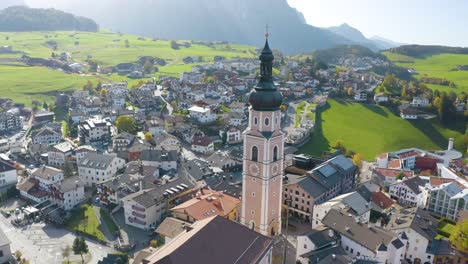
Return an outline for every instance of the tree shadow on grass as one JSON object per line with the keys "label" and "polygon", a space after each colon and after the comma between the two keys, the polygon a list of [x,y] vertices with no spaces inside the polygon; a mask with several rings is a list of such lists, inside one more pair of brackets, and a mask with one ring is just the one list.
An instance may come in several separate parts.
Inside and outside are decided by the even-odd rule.
{"label": "tree shadow on grass", "polygon": [[316,116],[314,130],[309,141],[299,149],[299,152],[309,154],[316,156],[320,156],[324,151],[328,151],[330,147],[330,142],[323,136],[322,122],[326,122],[322,118],[322,112],[330,109],[330,105],[327,103],[326,105],[316,112]]}
{"label": "tree shadow on grass", "polygon": [[373,112],[382,116],[387,117],[388,117],[388,113],[381,107],[376,105],[364,104],[363,105],[364,107]]}
{"label": "tree shadow on grass", "polygon": [[419,119],[417,120],[408,121],[408,122],[429,138],[431,139],[431,141],[441,149],[445,149],[447,146],[448,142],[447,138],[438,131],[431,121]]}

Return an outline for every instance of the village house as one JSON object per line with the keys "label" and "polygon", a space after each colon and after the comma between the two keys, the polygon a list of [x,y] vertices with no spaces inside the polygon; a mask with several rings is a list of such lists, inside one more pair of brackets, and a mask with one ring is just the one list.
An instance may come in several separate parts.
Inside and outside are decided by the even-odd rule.
{"label": "village house", "polygon": [[51,145],[60,143],[62,139],[62,133],[61,129],[57,130],[47,126],[44,127],[34,132],[31,134],[31,140],[33,144],[39,144],[46,143]]}
{"label": "village house", "polygon": [[47,166],[40,166],[42,167],[36,169],[32,172],[31,177],[37,180],[41,189],[48,191],[53,184],[63,181],[64,177],[62,170]]}
{"label": "village house", "polygon": [[427,250],[430,250],[434,242],[434,238],[437,234],[437,219],[435,218],[426,211],[419,208],[409,208],[401,209],[394,213],[393,213],[389,222],[386,226],[387,229],[397,234],[402,238],[406,237],[407,245],[406,253],[404,251],[404,258],[409,260],[413,263],[432,263],[434,256]]}
{"label": "village house", "polygon": [[412,106],[422,108],[427,107],[429,104],[429,99],[421,96],[415,96],[417,97],[413,97],[413,99],[411,103]]}
{"label": "village house", "polygon": [[[185,221],[171,217],[166,217],[161,224],[160,223],[155,231],[155,233],[164,238],[164,244],[168,244],[172,239],[176,237],[180,234],[186,230],[184,229],[192,224]],[[149,253],[148,256],[150,255]]]}
{"label": "village house", "polygon": [[17,181],[18,176],[16,168],[12,163],[5,161],[4,161],[0,159],[0,188],[2,188],[2,189],[7,186],[14,185],[16,184],[18,180]]}
{"label": "village house", "polygon": [[107,179],[111,178],[116,175],[117,171],[125,167],[125,162],[123,159],[105,154],[89,153],[84,157],[83,157],[77,165],[78,167],[78,174],[81,179],[87,186],[94,185],[98,183]]}
{"label": "village house", "polygon": [[64,141],[64,142],[58,144],[51,147],[50,148],[47,155],[48,159],[48,165],[60,168],[64,166],[66,162],[72,155],[74,148],[68,141]]}
{"label": "village house", "polygon": [[213,113],[209,107],[202,107],[196,106],[194,105],[188,109],[189,111],[189,115],[193,120],[202,124],[212,123],[216,121],[217,119],[217,115]]}
{"label": "village house", "polygon": [[109,142],[111,134],[111,129],[112,124],[107,120],[103,119],[99,117],[94,117],[83,122],[78,125],[78,134],[81,144],[91,145],[95,147],[101,147]]}
{"label": "village house", "polygon": [[402,181],[397,181],[389,186],[389,193],[392,199],[397,200],[400,205],[409,206],[414,207],[423,205],[423,191],[425,183],[420,177],[416,176]]}
{"label": "village house", "polygon": [[352,215],[356,219],[364,223],[369,222],[370,214],[370,204],[357,192],[352,192],[343,194],[321,204],[315,205],[313,208],[312,229],[322,225],[322,220],[326,215],[332,208],[338,209],[342,209],[346,208],[348,213]]}
{"label": "village house", "polygon": [[378,93],[374,95],[374,100],[377,104],[382,103],[388,102],[389,100],[389,96],[387,94],[383,93]]}
{"label": "village house", "polygon": [[247,107],[246,103],[242,102],[234,101],[229,106],[229,107],[231,110],[231,112],[240,113],[245,114]]}
{"label": "village house", "polygon": [[142,151],[140,155],[139,159],[144,166],[150,166],[157,167],[166,171],[177,170],[178,164],[179,154],[177,150],[150,149]]}
{"label": "village house", "polygon": [[84,183],[78,176],[67,178],[59,182],[55,183],[50,187],[49,194],[49,200],[53,203],[58,205],[62,208],[67,211],[72,209],[79,204],[85,200]]}
{"label": "village house", "polygon": [[314,205],[323,203],[335,197],[348,192],[353,189],[357,167],[348,159],[342,155],[338,155],[321,164],[312,170],[301,176],[290,174],[286,175],[287,180],[283,185],[283,203],[289,206],[289,211],[296,216],[312,222],[313,210]]}
{"label": "village house", "polygon": [[413,120],[418,119],[419,110],[409,107],[408,108],[402,109],[400,112],[400,117],[404,119]]}
{"label": "village house", "polygon": [[390,213],[390,212],[394,207],[395,202],[387,196],[388,195],[381,191],[376,191],[372,193],[371,197],[370,206],[372,210],[380,213],[385,214]]}
{"label": "village house", "polygon": [[201,189],[199,193],[197,193],[196,197],[172,208],[171,211],[174,217],[184,221],[191,222],[191,223],[217,215],[228,219],[232,221],[238,221],[239,209],[241,202],[238,198],[232,197],[221,192],[206,190]]}
{"label": "village house", "polygon": [[188,181],[182,178],[176,178],[166,183],[151,189],[144,189],[134,193],[130,194],[122,199],[126,224],[142,229],[147,230],[156,227],[156,225],[162,221],[162,218],[170,208],[167,207],[176,199],[181,196],[185,195],[191,191],[192,184]]}
{"label": "village house", "polygon": [[[323,260],[327,255],[332,255],[336,252],[331,253],[328,251],[333,251],[342,249],[338,245],[340,239],[337,233],[331,229],[324,226],[320,226],[313,229],[313,230],[302,235],[297,235],[296,254],[296,260],[302,263],[314,263]],[[325,256],[321,257],[316,255],[319,252],[324,252]]]}
{"label": "village house", "polygon": [[145,121],[145,131],[147,131],[153,135],[154,136],[158,135],[158,134],[163,132],[165,129],[164,121],[163,120],[159,118],[153,117],[154,118]]}
{"label": "village house", "polygon": [[0,133],[14,130],[19,129],[22,127],[22,122],[20,117],[16,115],[6,112],[1,112],[0,115]]}
{"label": "village house", "polygon": [[130,144],[135,140],[135,136],[131,134],[126,132],[122,132],[112,138],[112,144],[114,153],[115,152],[120,152],[127,151]]}
{"label": "village house", "polygon": [[32,177],[28,177],[26,180],[17,185],[17,189],[19,190],[21,198],[27,201],[31,201],[35,203],[40,203],[44,202],[48,200],[48,192],[41,188],[38,180]]}
{"label": "village house", "polygon": [[242,142],[242,133],[240,129],[235,126],[229,126],[225,129],[227,130],[221,130],[219,131],[219,135],[222,139],[225,135],[226,139],[226,143],[229,144],[236,144]]}
{"label": "village house", "polygon": [[82,146],[78,146],[75,150],[75,160],[76,164],[79,164],[88,153],[96,153],[96,148],[93,147],[89,145],[80,145]]}
{"label": "village house", "polygon": [[340,210],[332,209],[324,218],[322,221],[324,225],[336,232],[340,237],[340,244],[343,249],[357,259],[367,259],[377,261],[380,263],[400,264],[401,260],[406,248],[406,242],[404,238],[400,237],[393,233],[355,220],[352,216],[348,216],[346,209]]}
{"label": "village house", "polygon": [[54,121],[55,114],[52,112],[44,110],[38,110],[33,114],[34,116],[34,121],[36,124],[40,124],[49,123]]}
{"label": "village house", "polygon": [[191,147],[192,151],[206,155],[210,154],[214,152],[214,143],[212,139],[211,141],[211,138],[207,136],[194,136],[192,140]]}
{"label": "village house", "polygon": [[127,164],[124,173],[101,182],[96,185],[100,203],[105,206],[122,205],[122,199],[128,195],[142,190],[154,188],[161,185],[162,181],[157,179],[160,177],[159,168],[151,166],[145,166],[137,161],[132,161]]}
{"label": "village house", "polygon": [[385,186],[386,187],[393,183],[397,181],[399,177],[406,178],[411,178],[414,176],[414,172],[409,170],[393,169],[381,168],[377,168],[373,170],[372,175],[372,180],[377,184],[381,186]]}
{"label": "village house", "polygon": [[359,102],[366,102],[368,98],[367,92],[363,91],[359,91],[354,94],[354,100],[355,100]]}

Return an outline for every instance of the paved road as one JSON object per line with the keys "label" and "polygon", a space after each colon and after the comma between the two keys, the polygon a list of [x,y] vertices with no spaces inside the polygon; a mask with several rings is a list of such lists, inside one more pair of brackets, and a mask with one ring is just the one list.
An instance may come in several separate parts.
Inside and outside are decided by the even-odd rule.
{"label": "paved road", "polygon": [[[23,228],[17,228],[10,224],[10,220],[0,214],[0,228],[5,232],[6,236],[10,239],[12,252],[19,250],[22,252],[24,257],[29,260],[31,264],[55,264],[62,263],[62,251],[67,245],[72,246],[74,240],[76,236],[71,233],[66,229],[58,228],[40,223],[31,225]],[[89,263],[96,263],[109,253],[115,252],[112,248],[87,240],[87,242],[91,256]]]}
{"label": "paved road", "polygon": [[154,93],[154,94],[157,98],[158,96],[160,97],[162,101],[166,103],[166,108],[168,111],[169,115],[172,115],[173,109],[169,102],[167,102],[165,98],[162,95],[162,86],[158,85],[157,84],[157,88]]}

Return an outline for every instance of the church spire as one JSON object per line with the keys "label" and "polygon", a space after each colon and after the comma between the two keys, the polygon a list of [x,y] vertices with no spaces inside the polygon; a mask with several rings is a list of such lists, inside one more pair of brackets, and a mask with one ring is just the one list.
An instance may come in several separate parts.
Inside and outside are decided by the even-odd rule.
{"label": "church spire", "polygon": [[273,66],[274,56],[272,51],[269,46],[268,37],[270,36],[267,25],[265,36],[266,40],[262,51],[259,57],[260,63],[260,76],[258,84],[254,88],[252,92],[249,97],[249,101],[253,108],[260,111],[274,111],[278,110],[282,102],[282,96],[275,86],[273,80],[273,72],[272,74]]}

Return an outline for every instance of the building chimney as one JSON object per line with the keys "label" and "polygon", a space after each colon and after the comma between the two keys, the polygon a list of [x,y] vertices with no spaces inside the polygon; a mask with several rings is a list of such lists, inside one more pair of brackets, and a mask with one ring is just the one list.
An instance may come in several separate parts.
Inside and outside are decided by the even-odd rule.
{"label": "building chimney", "polygon": [[334,254],[332,254],[332,259],[335,260],[336,259],[336,255]]}
{"label": "building chimney", "polygon": [[448,150],[453,150],[454,140],[454,138],[449,138],[448,147],[447,151]]}

